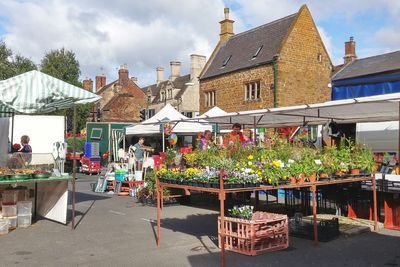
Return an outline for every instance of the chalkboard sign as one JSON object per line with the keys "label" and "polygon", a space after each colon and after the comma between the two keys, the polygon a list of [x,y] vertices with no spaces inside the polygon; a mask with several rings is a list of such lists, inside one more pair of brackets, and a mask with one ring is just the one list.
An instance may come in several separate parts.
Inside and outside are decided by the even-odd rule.
{"label": "chalkboard sign", "polygon": [[97,184],[95,190],[95,192],[101,193],[105,192],[107,184],[107,180],[106,177],[101,177],[101,175],[98,179]]}

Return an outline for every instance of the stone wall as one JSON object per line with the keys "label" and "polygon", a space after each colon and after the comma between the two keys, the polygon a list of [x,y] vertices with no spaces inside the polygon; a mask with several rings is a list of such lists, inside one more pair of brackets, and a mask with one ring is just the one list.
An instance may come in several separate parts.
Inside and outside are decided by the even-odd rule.
{"label": "stone wall", "polygon": [[[259,109],[273,106],[273,91],[270,86],[273,82],[273,69],[271,64],[226,74],[218,77],[202,80],[200,84],[200,115],[213,107],[205,107],[205,92],[216,90],[216,105],[227,112]],[[245,83],[260,80],[261,94],[261,99],[257,101],[245,101]]]}
{"label": "stone wall", "polygon": [[277,98],[278,106],[287,106],[322,102],[330,100],[330,89],[327,84],[330,82],[331,68],[331,62],[327,53],[308,9],[304,7],[300,10],[297,21],[294,24],[292,30],[284,42],[279,55],[277,79],[278,80],[277,93]]}

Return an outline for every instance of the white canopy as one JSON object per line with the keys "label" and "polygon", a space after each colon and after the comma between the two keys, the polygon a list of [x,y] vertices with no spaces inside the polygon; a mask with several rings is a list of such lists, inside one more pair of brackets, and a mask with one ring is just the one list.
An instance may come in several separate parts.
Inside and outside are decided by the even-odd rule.
{"label": "white canopy", "polygon": [[399,109],[400,93],[389,94],[334,101],[330,101],[322,103],[294,106],[274,108],[227,113],[223,115],[213,115],[207,116],[206,120],[210,122],[222,124],[229,124],[238,123],[248,125],[256,125],[260,127],[272,127],[295,126],[310,124],[324,124],[331,120],[341,123],[370,122],[390,121],[399,120]]}
{"label": "white canopy", "polygon": [[197,116],[196,119],[206,119],[210,117],[222,116],[227,114],[227,112],[226,112],[217,106],[214,107],[201,115]]}
{"label": "white canopy", "polygon": [[210,124],[202,122],[189,121],[189,118],[188,118],[179,112],[169,104],[168,104],[152,117],[145,121],[139,124],[125,128],[126,130],[125,135],[160,134],[160,126],[162,123],[173,122],[175,123],[173,130],[174,133],[180,133],[195,134],[200,131],[211,130],[212,126]]}

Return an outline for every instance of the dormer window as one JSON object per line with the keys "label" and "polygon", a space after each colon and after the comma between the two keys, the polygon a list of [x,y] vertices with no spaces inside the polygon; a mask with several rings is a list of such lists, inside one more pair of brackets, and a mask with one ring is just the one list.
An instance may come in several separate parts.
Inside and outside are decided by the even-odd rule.
{"label": "dormer window", "polygon": [[261,45],[256,51],[252,57],[252,59],[253,61],[256,57],[257,59],[258,54],[259,54],[263,47],[263,45]]}
{"label": "dormer window", "polygon": [[172,89],[168,89],[167,92],[167,99],[172,99]]}
{"label": "dormer window", "polygon": [[225,67],[228,63],[230,60],[232,56],[233,55],[231,55],[227,57],[224,61],[222,65],[222,67]]}
{"label": "dormer window", "polygon": [[160,101],[165,101],[166,98],[165,93],[163,90],[160,94]]}

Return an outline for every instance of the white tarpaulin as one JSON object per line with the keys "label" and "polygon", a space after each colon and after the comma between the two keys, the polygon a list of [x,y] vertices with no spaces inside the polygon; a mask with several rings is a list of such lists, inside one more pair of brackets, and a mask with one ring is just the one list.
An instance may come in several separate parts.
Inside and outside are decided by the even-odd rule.
{"label": "white tarpaulin", "polygon": [[[324,124],[331,120],[341,123],[372,122],[399,120],[399,109],[400,93],[389,94],[351,99],[326,102],[322,103],[294,106],[255,110],[236,112],[231,112],[224,115],[209,115],[206,120],[210,122],[222,124],[229,124],[238,123],[248,125],[256,125],[260,127],[271,127],[296,126],[310,124]],[[196,118],[191,120],[197,120]]]}
{"label": "white tarpaulin", "polygon": [[173,132],[176,133],[196,134],[198,132],[212,129],[211,125],[207,123],[187,121],[190,119],[185,116],[179,112],[169,104],[167,104],[157,113],[154,116],[143,122],[134,126],[126,127],[125,135],[132,135],[155,134],[161,134],[160,127],[161,124],[173,121],[174,123]]}

